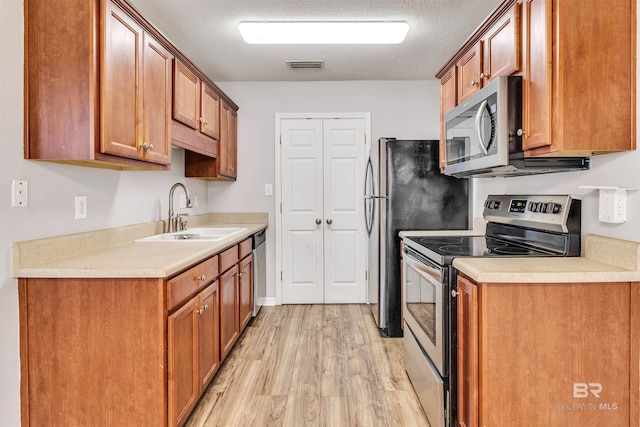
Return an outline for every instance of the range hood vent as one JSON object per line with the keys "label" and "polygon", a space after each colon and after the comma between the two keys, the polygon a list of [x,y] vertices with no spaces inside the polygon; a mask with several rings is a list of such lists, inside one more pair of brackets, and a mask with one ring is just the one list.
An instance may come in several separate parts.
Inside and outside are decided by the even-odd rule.
{"label": "range hood vent", "polygon": [[308,61],[300,60],[290,60],[286,61],[290,69],[324,69],[324,60],[306,60]]}

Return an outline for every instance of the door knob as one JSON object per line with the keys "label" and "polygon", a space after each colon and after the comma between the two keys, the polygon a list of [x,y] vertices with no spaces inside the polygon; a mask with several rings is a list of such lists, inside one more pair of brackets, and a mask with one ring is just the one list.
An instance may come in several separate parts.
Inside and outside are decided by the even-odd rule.
{"label": "door knob", "polygon": [[326,223],[330,225],[331,223],[332,225],[332,218],[331,220],[330,218],[326,220]]}
{"label": "door knob", "polygon": [[321,224],[322,220],[319,218],[318,217],[315,221],[315,222],[317,225]]}

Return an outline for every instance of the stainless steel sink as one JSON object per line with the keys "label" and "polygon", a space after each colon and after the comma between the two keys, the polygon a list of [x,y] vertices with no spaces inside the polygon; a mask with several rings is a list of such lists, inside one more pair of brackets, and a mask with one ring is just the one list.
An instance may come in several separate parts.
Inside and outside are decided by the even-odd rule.
{"label": "stainless steel sink", "polygon": [[188,242],[219,241],[227,238],[247,230],[247,228],[213,227],[200,227],[177,232],[169,233],[165,233],[149,236],[134,240],[137,242],[167,242],[184,241]]}

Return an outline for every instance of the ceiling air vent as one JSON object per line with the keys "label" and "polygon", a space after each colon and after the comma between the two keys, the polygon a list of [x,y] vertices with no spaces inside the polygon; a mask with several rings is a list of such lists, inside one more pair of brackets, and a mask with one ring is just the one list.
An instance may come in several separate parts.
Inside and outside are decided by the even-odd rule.
{"label": "ceiling air vent", "polygon": [[295,60],[286,61],[290,69],[324,69],[324,60],[313,60],[309,61]]}

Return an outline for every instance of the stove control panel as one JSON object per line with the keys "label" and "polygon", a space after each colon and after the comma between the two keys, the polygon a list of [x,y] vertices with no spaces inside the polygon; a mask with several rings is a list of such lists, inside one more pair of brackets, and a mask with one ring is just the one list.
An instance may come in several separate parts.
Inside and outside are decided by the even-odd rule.
{"label": "stove control panel", "polygon": [[484,219],[491,222],[517,224],[524,226],[547,229],[563,229],[565,225],[573,204],[580,201],[569,195],[489,195],[485,201],[483,215]]}

